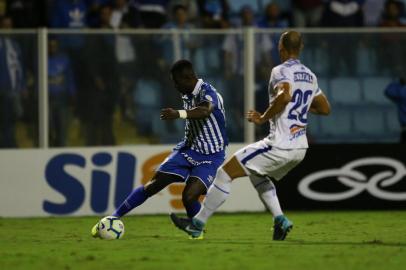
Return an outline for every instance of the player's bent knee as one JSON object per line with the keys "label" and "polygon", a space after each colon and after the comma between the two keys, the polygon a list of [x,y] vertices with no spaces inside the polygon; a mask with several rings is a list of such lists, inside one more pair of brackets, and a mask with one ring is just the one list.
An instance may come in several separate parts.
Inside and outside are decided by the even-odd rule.
{"label": "player's bent knee", "polygon": [[250,178],[251,182],[259,194],[261,194],[271,190],[274,190],[275,188],[273,182],[268,179],[264,177],[253,175],[251,175]]}

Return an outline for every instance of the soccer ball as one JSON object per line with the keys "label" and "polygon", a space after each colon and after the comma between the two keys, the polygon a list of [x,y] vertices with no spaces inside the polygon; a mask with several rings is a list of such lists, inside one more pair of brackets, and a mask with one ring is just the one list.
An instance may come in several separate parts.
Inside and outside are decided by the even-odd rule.
{"label": "soccer ball", "polygon": [[123,237],[124,233],[124,225],[122,221],[118,218],[113,216],[107,216],[103,218],[99,222],[98,226],[99,236],[103,239],[109,239],[107,240],[115,239],[119,239]]}

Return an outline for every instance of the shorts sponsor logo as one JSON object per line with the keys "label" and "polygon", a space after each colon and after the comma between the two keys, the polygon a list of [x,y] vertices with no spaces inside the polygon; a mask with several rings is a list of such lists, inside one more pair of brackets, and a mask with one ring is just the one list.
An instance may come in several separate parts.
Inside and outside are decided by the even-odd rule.
{"label": "shorts sponsor logo", "polygon": [[212,161],[210,160],[197,161],[192,158],[192,157],[185,153],[181,153],[189,163],[195,166],[198,166],[204,164],[212,164]]}

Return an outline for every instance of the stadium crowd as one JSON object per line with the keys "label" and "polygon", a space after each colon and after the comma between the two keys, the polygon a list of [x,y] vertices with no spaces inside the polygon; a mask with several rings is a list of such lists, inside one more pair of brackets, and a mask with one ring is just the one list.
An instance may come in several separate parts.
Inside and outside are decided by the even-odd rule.
{"label": "stadium crowd", "polygon": [[[158,138],[156,142],[171,143],[180,138],[183,132],[182,127],[172,122],[162,123],[144,116],[156,114],[163,106],[180,106],[179,101],[166,93],[168,86],[173,87],[167,75],[171,64],[175,59],[173,38],[170,34],[158,36],[154,35],[133,36],[129,35],[73,35],[53,34],[49,36],[48,61],[50,146],[76,145],[68,142],[69,130],[73,117],[79,121],[84,145],[114,145],[118,143],[114,131],[114,117],[117,109],[122,118],[135,126],[137,136],[148,138]],[[7,29],[46,27],[53,29],[188,29],[196,28],[213,29],[228,29],[248,26],[269,29],[282,29],[288,27],[359,27],[368,26],[401,27],[406,25],[405,0],[278,0],[109,0],[0,0],[0,28]],[[2,112],[0,116],[0,147],[19,147],[16,137],[17,119],[27,123],[29,133],[34,145],[38,145],[38,96],[36,40],[27,36],[9,35],[0,35],[0,102]],[[222,92],[227,110],[229,136],[232,142],[243,142],[243,121],[242,115],[243,101],[243,38],[239,35],[211,36],[207,38],[183,35],[180,40],[180,57],[190,59],[196,64],[197,73],[205,75]],[[266,86],[271,68],[279,63],[277,45],[278,35],[258,35],[255,40],[256,52],[255,58],[257,90],[257,104],[260,108],[268,106],[260,96],[266,95]],[[402,51],[402,43],[397,41],[399,37],[387,35],[383,40],[389,46],[396,48],[380,56],[377,66],[388,62],[397,74],[404,74],[398,60]],[[332,38],[331,42],[337,45],[334,53],[340,53],[342,49],[344,70],[354,74],[356,50],[350,51],[344,46],[351,38],[344,40]],[[325,77],[338,75],[332,65],[323,70]],[[318,50],[309,50],[310,53],[317,54]]]}
{"label": "stadium crowd", "polygon": [[[103,23],[99,15],[104,12],[113,13],[108,26],[114,28],[149,28],[176,27],[217,28],[239,27],[243,25],[239,15],[243,13],[254,18],[254,24],[258,27],[322,27],[401,26],[405,26],[405,1],[401,0],[248,0],[120,0],[1,0],[0,5],[0,17],[10,17],[15,28],[23,28],[47,27],[56,28],[101,28]],[[181,16],[185,24],[179,21]]]}

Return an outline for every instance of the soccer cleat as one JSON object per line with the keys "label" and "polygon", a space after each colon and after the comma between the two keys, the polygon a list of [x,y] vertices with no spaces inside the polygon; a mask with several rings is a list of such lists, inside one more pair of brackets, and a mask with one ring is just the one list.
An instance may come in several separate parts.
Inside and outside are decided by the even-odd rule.
{"label": "soccer cleat", "polygon": [[204,239],[204,233],[203,229],[204,225],[203,223],[196,219],[183,218],[177,217],[174,213],[170,213],[170,217],[175,226],[180,229],[187,233],[190,237],[189,239],[197,240],[201,240]]}
{"label": "soccer cleat", "polygon": [[91,232],[92,237],[96,238],[100,237],[99,232],[99,222],[97,223],[92,227]]}
{"label": "soccer cleat", "polygon": [[277,240],[281,241],[285,239],[287,235],[291,230],[293,227],[293,223],[289,220],[283,215],[281,215],[276,217],[275,217],[273,230],[273,240]]}

